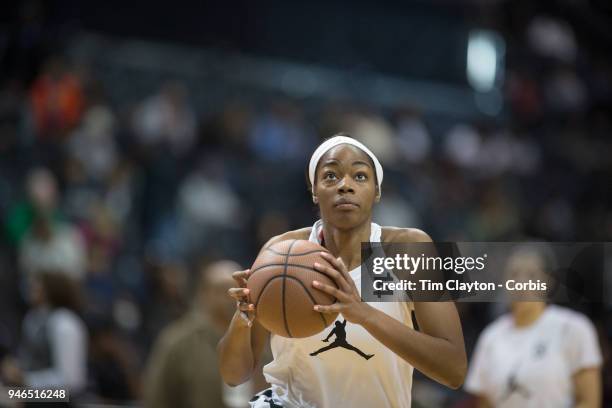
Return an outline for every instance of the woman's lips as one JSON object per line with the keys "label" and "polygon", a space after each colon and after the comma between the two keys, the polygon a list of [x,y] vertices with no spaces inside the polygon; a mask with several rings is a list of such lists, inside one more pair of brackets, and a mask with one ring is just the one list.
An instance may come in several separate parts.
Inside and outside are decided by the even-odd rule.
{"label": "woman's lips", "polygon": [[336,208],[342,210],[354,210],[359,208],[359,206],[357,204],[348,202],[342,202],[335,205]]}

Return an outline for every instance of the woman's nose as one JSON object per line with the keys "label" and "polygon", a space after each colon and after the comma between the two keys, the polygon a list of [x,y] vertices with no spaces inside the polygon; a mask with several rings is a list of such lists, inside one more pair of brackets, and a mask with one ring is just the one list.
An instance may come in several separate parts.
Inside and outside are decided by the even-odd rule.
{"label": "woman's nose", "polygon": [[354,192],[354,189],[352,185],[352,180],[347,176],[342,178],[338,184],[338,191],[341,192]]}

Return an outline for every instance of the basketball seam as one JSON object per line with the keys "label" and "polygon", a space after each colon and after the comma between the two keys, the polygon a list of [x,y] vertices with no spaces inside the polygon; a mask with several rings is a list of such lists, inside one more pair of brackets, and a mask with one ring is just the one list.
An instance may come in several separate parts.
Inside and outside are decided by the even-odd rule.
{"label": "basketball seam", "polygon": [[271,252],[275,254],[283,256],[288,256],[286,255],[293,256],[303,256],[308,255],[314,253],[322,252],[326,252],[330,253],[327,250],[321,249],[312,250],[307,252],[299,253],[291,254],[293,253],[283,253],[271,248],[272,247],[268,247],[264,249]]}
{"label": "basketball seam", "polygon": [[300,265],[302,264],[280,263],[268,263],[266,264],[261,266],[255,269],[251,270],[250,275],[251,276],[256,272],[262,269],[263,269],[274,266],[285,266],[306,269],[323,275],[328,277],[330,276],[325,273],[308,266]]}
{"label": "basketball seam", "polygon": [[[309,291],[302,281],[295,277],[289,275],[285,276],[281,275],[277,275],[269,279],[266,283],[261,290],[257,300],[254,307],[257,307],[260,300],[262,298],[266,288],[273,280],[281,278],[286,278],[294,280],[298,282],[302,287],[311,301],[314,307],[315,303],[316,305],[316,300]],[[319,311],[318,315],[319,314],[324,324],[324,328],[328,326],[328,323],[323,313]],[[338,303],[337,302],[336,298],[332,304]],[[283,309],[284,307],[284,298],[283,300]],[[289,332],[286,327],[287,332]]]}
{"label": "basketball seam", "polygon": [[286,331],[290,338],[293,337],[289,329],[286,313],[285,296],[285,292],[287,271],[289,259],[289,255],[293,246],[298,240],[294,240],[290,245],[285,260],[283,272],[282,291],[281,290],[282,307],[283,319]]}

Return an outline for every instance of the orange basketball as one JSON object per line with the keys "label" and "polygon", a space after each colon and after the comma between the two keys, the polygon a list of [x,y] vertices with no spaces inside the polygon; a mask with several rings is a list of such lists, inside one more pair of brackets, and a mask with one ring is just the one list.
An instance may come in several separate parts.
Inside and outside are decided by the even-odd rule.
{"label": "orange basketball", "polygon": [[288,240],[273,244],[263,250],[253,264],[247,283],[251,303],[255,305],[256,318],[268,331],[281,336],[299,338],[311,336],[321,332],[336,319],[337,314],[325,314],[314,311],[314,304],[328,305],[337,301],[334,297],[312,287],[313,280],[336,287],[335,282],[327,275],[313,268],[315,262],[325,265],[332,266],[320,255],[320,251],[329,252],[317,243],[304,240]]}

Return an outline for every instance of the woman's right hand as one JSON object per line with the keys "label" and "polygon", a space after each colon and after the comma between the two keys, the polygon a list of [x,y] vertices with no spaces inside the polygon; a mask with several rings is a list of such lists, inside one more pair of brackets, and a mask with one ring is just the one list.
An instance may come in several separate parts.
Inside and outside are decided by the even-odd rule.
{"label": "woman's right hand", "polygon": [[237,271],[232,274],[233,279],[238,283],[238,287],[231,288],[227,291],[229,295],[236,300],[236,304],[237,310],[242,318],[246,321],[247,325],[251,327],[255,318],[255,306],[250,303],[249,290],[247,287],[247,280],[250,273],[250,269],[239,271]]}

